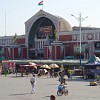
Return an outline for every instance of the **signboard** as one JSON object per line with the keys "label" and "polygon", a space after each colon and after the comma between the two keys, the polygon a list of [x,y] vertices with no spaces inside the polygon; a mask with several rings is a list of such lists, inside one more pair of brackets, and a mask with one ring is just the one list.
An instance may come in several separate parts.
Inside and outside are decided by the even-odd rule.
{"label": "signboard", "polygon": [[[80,51],[80,45],[74,45],[74,53],[79,53]],[[84,53],[85,53],[86,48],[87,46],[86,45],[88,44],[82,44],[81,47],[81,52]]]}
{"label": "signboard", "polygon": [[40,27],[38,33],[38,37],[43,37],[52,36],[53,34],[52,30],[52,26],[42,26],[44,27]]}
{"label": "signboard", "polygon": [[95,51],[96,52],[100,52],[100,42],[96,42],[94,43]]}
{"label": "signboard", "polygon": [[97,50],[99,49],[100,51],[100,42],[96,42],[94,45],[96,51]]}
{"label": "signboard", "polygon": [[8,68],[14,68],[15,67],[15,63],[13,62],[8,62]]}

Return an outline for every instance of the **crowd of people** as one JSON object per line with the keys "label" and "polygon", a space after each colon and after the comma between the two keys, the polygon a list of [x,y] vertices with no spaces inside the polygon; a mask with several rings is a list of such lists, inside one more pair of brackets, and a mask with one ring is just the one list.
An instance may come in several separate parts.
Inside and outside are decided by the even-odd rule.
{"label": "crowd of people", "polygon": [[55,69],[40,69],[39,68],[38,73],[39,78],[41,75],[47,75],[48,79],[49,78],[57,77],[58,75],[59,68],[58,71],[55,71]]}

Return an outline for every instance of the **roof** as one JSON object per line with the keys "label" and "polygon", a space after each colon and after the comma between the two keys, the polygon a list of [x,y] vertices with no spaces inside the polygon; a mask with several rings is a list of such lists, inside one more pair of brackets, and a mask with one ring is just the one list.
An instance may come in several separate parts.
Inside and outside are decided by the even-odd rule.
{"label": "roof", "polygon": [[61,24],[60,31],[72,31],[72,28],[68,21],[67,21],[63,18],[60,17],[59,19]]}
{"label": "roof", "polygon": [[88,61],[87,63],[83,65],[84,67],[91,66],[100,66],[100,58],[95,56],[94,54]]}
{"label": "roof", "polygon": [[39,11],[33,16],[24,23],[26,24],[30,24],[31,22],[31,25],[38,19],[41,17],[48,17],[46,18],[50,19],[55,22],[55,21],[59,22],[59,27],[60,29],[58,30],[63,31],[72,31],[72,28],[68,21],[67,22],[64,18],[57,16],[51,14],[42,10]]}
{"label": "roof", "polygon": [[94,54],[88,61],[87,63],[91,63],[96,62],[94,61],[100,62],[100,58],[95,56]]}

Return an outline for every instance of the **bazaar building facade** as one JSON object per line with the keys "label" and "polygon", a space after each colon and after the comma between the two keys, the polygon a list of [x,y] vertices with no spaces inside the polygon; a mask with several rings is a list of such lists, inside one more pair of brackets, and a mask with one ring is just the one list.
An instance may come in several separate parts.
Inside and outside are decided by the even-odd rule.
{"label": "bazaar building facade", "polygon": [[[36,59],[52,59],[56,60],[59,59],[63,59],[72,57],[75,59],[79,59],[80,57],[80,45],[79,47],[80,41],[80,36],[79,27],[74,27],[72,28],[68,21],[60,17],[53,15],[42,10],[41,10],[38,12],[28,20],[25,23],[25,35],[21,36],[16,36],[18,35],[12,36],[8,36],[0,37],[0,47],[2,51],[3,53],[4,51],[4,57],[7,59],[29,59],[27,58]],[[81,55],[82,59],[88,59],[94,54],[99,57],[100,57],[100,28],[82,27],[81,39],[82,53]]]}

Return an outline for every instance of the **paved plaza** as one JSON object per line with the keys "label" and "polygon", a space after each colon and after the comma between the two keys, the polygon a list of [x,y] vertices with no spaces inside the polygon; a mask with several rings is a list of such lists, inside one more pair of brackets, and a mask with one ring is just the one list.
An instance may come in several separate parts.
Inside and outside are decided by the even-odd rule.
{"label": "paved plaza", "polygon": [[56,100],[100,100],[100,85],[96,86],[89,86],[89,81],[91,80],[85,80],[81,78],[77,77],[75,77],[72,79],[67,79],[66,77],[68,86],[69,94],[68,96],[61,95],[63,96],[57,96],[57,87],[59,84],[58,78],[48,78],[45,76],[43,76],[39,78],[36,77],[36,92],[35,94],[31,94],[31,90],[30,79],[31,75],[22,77],[17,77],[13,74],[11,75],[6,76],[8,77],[2,76],[0,76],[0,100],[50,100],[50,95],[54,95],[56,96]]}

